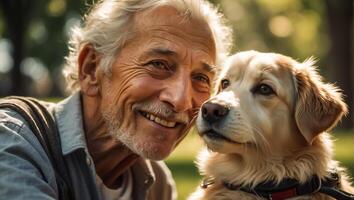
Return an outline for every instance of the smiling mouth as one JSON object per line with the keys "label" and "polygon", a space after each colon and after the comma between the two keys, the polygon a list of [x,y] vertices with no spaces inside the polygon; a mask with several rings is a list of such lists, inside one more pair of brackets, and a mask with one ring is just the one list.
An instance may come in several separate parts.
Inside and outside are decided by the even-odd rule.
{"label": "smiling mouth", "polygon": [[203,132],[203,135],[205,135],[211,139],[218,140],[224,140],[230,142],[235,143],[237,142],[233,141],[226,137],[216,131],[212,129],[209,130],[205,132]]}
{"label": "smiling mouth", "polygon": [[162,118],[157,116],[150,113],[145,112],[143,111],[138,112],[144,117],[149,120],[154,122],[164,127],[171,128],[173,128],[177,126],[179,124],[176,122],[170,121],[163,119]]}

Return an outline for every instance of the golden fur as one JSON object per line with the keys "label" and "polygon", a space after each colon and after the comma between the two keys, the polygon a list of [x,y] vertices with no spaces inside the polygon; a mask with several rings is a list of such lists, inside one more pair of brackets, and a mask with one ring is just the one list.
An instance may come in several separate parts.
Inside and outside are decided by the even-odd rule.
{"label": "golden fur", "polygon": [[[198,157],[198,166],[202,174],[206,177],[212,177],[216,182],[205,189],[198,188],[189,198],[190,200],[203,199],[261,199],[254,195],[239,191],[231,191],[222,186],[220,182],[225,181],[237,185],[248,185],[255,186],[264,181],[273,181],[278,183],[284,178],[293,178],[302,183],[307,181],[314,173],[321,178],[328,176],[327,171],[331,168],[337,168],[342,176],[340,188],[354,194],[354,190],[345,174],[344,169],[340,167],[337,161],[333,160],[333,145],[330,135],[326,132],[334,126],[348,110],[337,87],[323,82],[315,67],[312,58],[300,64],[291,58],[279,54],[248,51],[239,53],[229,58],[217,81],[217,94],[207,101],[229,107],[229,112],[227,116],[215,124],[209,124],[204,120],[200,111],[197,120],[197,129],[209,149],[201,152]],[[204,134],[210,128],[218,132],[229,140],[213,139]],[[292,199],[333,199],[326,195],[317,193],[312,195],[298,197]],[[258,89],[264,83],[272,88],[275,94],[267,95],[260,94]],[[222,89],[223,80],[230,80],[230,85]]]}

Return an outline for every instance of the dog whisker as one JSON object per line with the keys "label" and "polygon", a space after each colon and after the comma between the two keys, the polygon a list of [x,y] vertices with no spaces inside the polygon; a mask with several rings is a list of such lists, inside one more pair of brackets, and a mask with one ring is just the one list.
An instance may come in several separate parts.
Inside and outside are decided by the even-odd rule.
{"label": "dog whisker", "polygon": [[186,129],[190,129],[194,124],[195,119],[196,121],[197,115],[193,115],[192,119],[190,121],[186,126]]}
{"label": "dog whisker", "polygon": [[261,142],[256,142],[257,140],[255,137],[255,141],[258,146],[258,147],[262,148],[261,152],[265,152],[267,154],[271,153],[271,146],[267,139],[265,137],[262,133],[262,132],[254,128],[255,129],[253,129],[255,133],[258,133],[254,136],[256,137],[257,135],[261,140]]}

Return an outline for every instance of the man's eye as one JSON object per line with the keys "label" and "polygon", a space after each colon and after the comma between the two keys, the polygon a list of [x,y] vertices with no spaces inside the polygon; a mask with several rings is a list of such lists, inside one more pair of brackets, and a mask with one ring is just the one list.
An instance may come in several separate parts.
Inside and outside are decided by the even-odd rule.
{"label": "man's eye", "polygon": [[198,81],[200,81],[208,84],[209,86],[210,82],[208,76],[201,74],[197,74],[199,75],[195,75],[194,79]]}
{"label": "man's eye", "polygon": [[166,61],[158,60],[152,60],[154,61],[150,61],[147,65],[151,65],[156,68],[158,69],[165,70],[169,70],[167,71],[171,70],[168,63]]}
{"label": "man's eye", "polygon": [[274,90],[269,85],[265,84],[261,84],[257,86],[256,86],[253,91],[253,93],[258,94],[264,95],[265,96],[269,96],[275,94]]}

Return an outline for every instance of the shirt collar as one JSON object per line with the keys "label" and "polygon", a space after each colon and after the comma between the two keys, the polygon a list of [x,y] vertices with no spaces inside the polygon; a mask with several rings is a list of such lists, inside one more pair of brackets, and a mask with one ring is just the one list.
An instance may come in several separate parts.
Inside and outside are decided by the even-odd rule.
{"label": "shirt collar", "polygon": [[138,188],[146,189],[150,187],[156,180],[156,177],[151,163],[149,160],[142,158],[140,158],[132,167],[133,172],[133,176],[134,176],[136,181],[135,184],[137,187]]}
{"label": "shirt collar", "polygon": [[83,126],[82,112],[81,105],[80,92],[76,92],[67,98],[57,104],[54,109],[56,119],[61,141],[63,155],[66,155],[78,149],[83,148],[87,151],[87,146]]}

